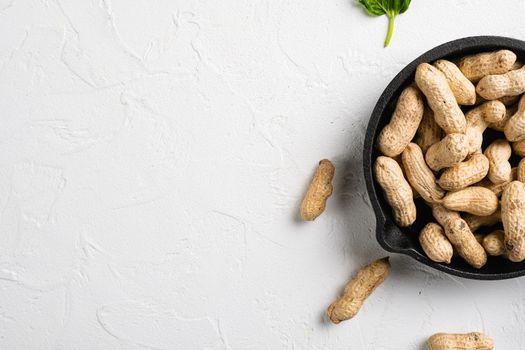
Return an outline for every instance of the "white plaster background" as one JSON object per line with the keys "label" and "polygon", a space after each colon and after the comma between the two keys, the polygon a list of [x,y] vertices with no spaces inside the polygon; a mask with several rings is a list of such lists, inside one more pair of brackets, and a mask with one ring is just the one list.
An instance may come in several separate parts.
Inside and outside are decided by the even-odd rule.
{"label": "white plaster background", "polygon": [[[362,139],[372,107],[384,87],[404,65],[428,49],[449,40],[471,35],[494,34],[525,38],[524,1],[414,0],[409,12],[399,18],[391,47],[382,49],[387,19],[369,18],[349,0],[0,0],[0,349],[422,349],[426,337],[437,331],[485,331],[494,338],[499,349],[525,349],[524,279],[488,283],[464,280],[423,268],[408,258],[393,256],[393,274],[369,300],[355,319],[336,326],[326,323],[323,312],[358,267],[385,254],[374,240],[374,218],[366,193],[361,168]],[[324,215],[311,224],[294,220],[301,197],[319,159],[327,157],[336,163],[335,192]]]}

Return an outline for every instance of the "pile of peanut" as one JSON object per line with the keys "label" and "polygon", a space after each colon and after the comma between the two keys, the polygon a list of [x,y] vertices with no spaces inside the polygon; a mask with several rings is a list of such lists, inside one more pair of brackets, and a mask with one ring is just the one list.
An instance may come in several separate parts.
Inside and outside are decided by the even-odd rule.
{"label": "pile of peanut", "polygon": [[[394,220],[401,227],[411,226],[416,221],[417,213],[415,198],[421,198],[429,207],[436,222],[427,222],[419,234],[419,241],[423,250],[431,260],[440,263],[450,263],[455,253],[476,269],[486,265],[487,256],[501,256],[513,262],[525,261],[525,67],[516,62],[517,56],[507,49],[464,57],[456,62],[441,59],[431,64],[423,63],[417,67],[414,84],[405,88],[401,93],[390,121],[378,135],[377,146],[382,155],[375,160],[374,169],[375,178],[392,210]],[[391,266],[387,257],[376,260],[360,269],[346,285],[341,296],[328,307],[327,316],[335,324],[355,317],[367,298],[390,274]],[[335,169],[331,162],[325,159],[320,162],[301,204],[300,213],[303,220],[312,221],[322,214],[333,191],[332,181]],[[427,349],[432,350],[463,349],[492,350],[494,341],[484,333],[472,332],[463,334],[437,333],[428,338]],[[500,132],[501,136],[484,147],[484,132],[489,128]],[[500,228],[487,234],[476,232],[482,228],[501,224]],[[513,152],[519,157],[524,157],[514,169],[510,162]]]}
{"label": "pile of peanut", "polygon": [[[422,63],[417,68],[414,83],[401,92],[390,121],[378,135],[377,146],[382,155],[375,160],[374,169],[375,177],[392,209],[394,219],[399,226],[406,227],[414,223],[417,215],[414,198],[420,197],[431,209],[435,222],[429,222],[419,233],[419,242],[426,255],[435,262],[450,263],[455,252],[473,267],[480,268],[485,265],[488,256],[502,256],[515,263],[525,260],[525,158],[513,169],[509,160],[514,153],[520,157],[525,156],[525,68],[516,61],[516,55],[507,49],[464,57],[455,62],[440,59],[432,64]],[[484,131],[489,128],[500,132],[501,137],[482,149]],[[477,234],[477,230],[484,226],[490,226],[502,223],[502,228],[485,235]]]}

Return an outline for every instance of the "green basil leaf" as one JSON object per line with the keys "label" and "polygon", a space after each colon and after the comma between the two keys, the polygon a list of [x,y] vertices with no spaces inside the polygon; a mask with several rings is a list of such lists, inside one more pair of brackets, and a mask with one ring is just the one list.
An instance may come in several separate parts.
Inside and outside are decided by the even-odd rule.
{"label": "green basil leaf", "polygon": [[397,1],[400,3],[398,9],[398,14],[402,14],[403,13],[407,10],[408,10],[411,0],[399,0],[401,1]]}
{"label": "green basil leaf", "polygon": [[385,48],[389,44],[392,34],[394,26],[394,21],[397,15],[403,13],[408,10],[411,0],[358,0],[360,4],[364,7],[369,15],[376,16],[386,15],[389,19],[389,24],[387,36],[385,42]]}
{"label": "green basil leaf", "polygon": [[386,14],[386,12],[382,5],[382,1],[380,0],[359,0],[359,3],[365,7],[368,13],[369,14],[375,16],[380,16]]}

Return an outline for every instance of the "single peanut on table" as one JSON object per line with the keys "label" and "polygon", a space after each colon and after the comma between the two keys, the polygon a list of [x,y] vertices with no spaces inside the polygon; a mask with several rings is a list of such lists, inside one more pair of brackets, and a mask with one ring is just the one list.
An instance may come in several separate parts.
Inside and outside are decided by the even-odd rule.
{"label": "single peanut on table", "polygon": [[390,157],[381,156],[376,159],[374,166],[374,171],[376,180],[382,188],[386,199],[392,208],[394,219],[399,226],[404,227],[411,225],[416,220],[416,207],[413,199],[413,195],[411,187],[404,177],[402,170],[398,163]]}
{"label": "single peanut on table", "polygon": [[471,82],[476,82],[485,76],[495,74],[503,74],[514,68],[517,57],[511,50],[500,50],[499,51],[489,52],[472,55],[464,57],[458,62],[459,69]]}
{"label": "single peanut on table", "polygon": [[494,347],[494,343],[492,339],[482,333],[476,332],[461,334],[439,333],[432,335],[428,340],[428,350],[492,350]]}
{"label": "single peanut on table", "polygon": [[525,257],[525,184],[519,181],[513,181],[504,189],[501,200],[502,221],[505,233],[505,248],[508,253],[509,260],[516,262],[524,261]]}
{"label": "single peanut on table", "polygon": [[468,153],[467,142],[468,140],[464,134],[453,133],[446,136],[440,141],[431,146],[427,151],[425,157],[426,162],[431,169],[435,171],[438,171],[444,168],[452,166],[459,163],[465,159]]}
{"label": "single peanut on table", "polygon": [[401,94],[399,98],[394,112],[389,123],[383,128],[378,137],[377,145],[380,151],[385,155],[390,157],[394,157],[402,153],[402,152],[415,135],[423,116],[424,108],[422,97],[420,91],[414,86],[408,86]]}
{"label": "single peanut on table", "polygon": [[311,221],[317,218],[325,210],[327,198],[331,195],[333,190],[332,181],[334,175],[335,169],[333,165],[329,160],[324,159],[319,162],[318,167],[310,184],[301,204],[300,210],[300,214],[303,220]]}
{"label": "single peanut on table", "polygon": [[337,324],[345,320],[351,319],[357,314],[364,302],[379,285],[388,277],[391,268],[388,257],[374,261],[369,265],[363,267],[351,281],[346,285],[342,296],[328,307],[327,312],[328,317],[333,323]]}
{"label": "single peanut on table", "polygon": [[449,86],[445,76],[438,69],[427,63],[422,63],[417,67],[415,77],[416,83],[419,88],[426,97],[428,104],[433,111],[436,123],[448,134],[453,133],[464,133],[466,128],[466,121],[464,115],[456,101],[453,93]]}
{"label": "single peanut on table", "polygon": [[419,237],[419,241],[423,250],[426,254],[432,261],[439,262],[450,263],[453,255],[453,249],[452,245],[447,238],[444,233],[443,228],[439,225],[435,223],[428,223],[421,231]]}

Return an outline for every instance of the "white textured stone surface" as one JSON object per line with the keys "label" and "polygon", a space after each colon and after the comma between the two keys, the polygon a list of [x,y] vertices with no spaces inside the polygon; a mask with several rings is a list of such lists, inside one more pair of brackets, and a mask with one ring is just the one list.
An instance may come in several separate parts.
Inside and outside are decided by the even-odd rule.
{"label": "white textured stone surface", "polygon": [[[434,332],[482,330],[493,336],[499,349],[525,349],[524,279],[479,283],[428,270],[406,258],[394,256],[392,276],[369,300],[355,319],[336,326],[326,323],[324,310],[359,266],[385,254],[374,240],[374,221],[360,169],[363,136],[371,109],[386,84],[411,59],[440,43],[463,36],[493,34],[525,38],[523,0],[502,1],[414,0],[411,9],[399,18],[391,47],[381,48],[386,30],[386,18],[369,18],[349,0],[92,0],[0,0],[0,349],[422,349],[425,339]],[[298,204],[318,160],[327,156],[336,163],[335,192],[324,215],[311,224],[295,220]]]}

